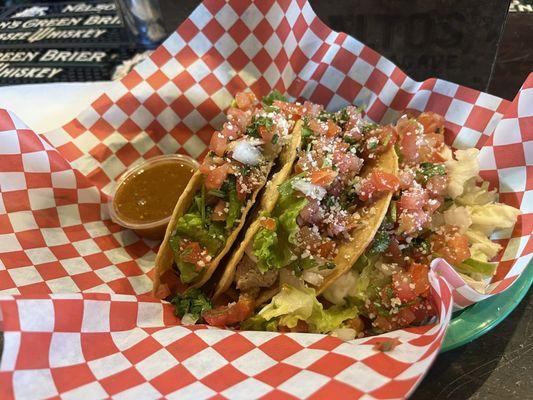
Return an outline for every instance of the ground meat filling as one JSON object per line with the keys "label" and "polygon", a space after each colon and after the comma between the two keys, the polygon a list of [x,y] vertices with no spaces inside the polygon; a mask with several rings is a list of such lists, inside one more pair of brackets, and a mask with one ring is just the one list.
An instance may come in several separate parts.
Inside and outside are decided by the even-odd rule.
{"label": "ground meat filling", "polygon": [[278,275],[278,270],[270,270],[263,273],[259,270],[254,262],[248,257],[244,256],[237,266],[236,271],[235,280],[237,289],[243,291],[248,291],[253,289],[272,286],[276,282]]}

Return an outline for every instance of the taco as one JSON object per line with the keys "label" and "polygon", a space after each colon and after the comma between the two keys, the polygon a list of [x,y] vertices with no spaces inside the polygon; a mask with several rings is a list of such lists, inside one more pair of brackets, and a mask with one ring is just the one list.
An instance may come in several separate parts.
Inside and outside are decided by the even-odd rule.
{"label": "taco", "polygon": [[163,299],[179,288],[200,287],[211,277],[223,257],[227,254],[245,223],[246,217],[255,203],[259,193],[265,184],[278,157],[285,163],[292,164],[299,141],[301,123],[271,104],[275,101],[282,104],[286,101],[278,92],[273,92],[260,103],[252,93],[238,93],[228,112],[228,120],[221,131],[213,134],[209,147],[209,151],[198,171],[194,174],[176,205],[155,261],[155,273],[153,293]]}
{"label": "taco", "polygon": [[[383,127],[363,121],[360,110],[351,106],[334,113],[329,113],[318,107],[303,115],[302,139],[297,161],[292,168],[292,173],[284,180],[270,186],[264,194],[269,200],[270,208],[262,210],[247,230],[244,239],[232,254],[214,292],[213,302],[222,306],[201,313],[207,324],[218,326],[240,325],[248,329],[255,318],[242,322],[251,316],[253,310],[289,289],[312,294],[314,300],[340,276],[350,269],[371,241],[385,216],[394,190],[398,189],[399,181],[397,175],[398,161],[393,147],[395,136],[390,126]],[[297,292],[289,307],[299,308],[302,304]],[[313,327],[310,331],[323,332],[328,331],[327,326]],[[277,326],[292,328],[295,320]],[[345,317],[355,316],[351,310],[343,311]]]}
{"label": "taco", "polygon": [[433,112],[425,112],[415,116],[404,115],[396,122],[397,148],[400,159],[399,172],[400,186],[394,193],[387,214],[371,244],[350,270],[332,284],[323,294],[327,301],[338,306],[348,303],[358,304],[357,329],[351,334],[364,335],[376,334],[425,323],[436,315],[436,308],[431,302],[428,274],[432,261],[440,257],[448,262],[473,290],[484,293],[498,266],[492,261],[501,250],[501,245],[489,239],[493,233],[498,232],[500,237],[512,229],[520,213],[518,209],[498,202],[496,189],[489,190],[489,182],[483,181],[479,175],[478,149],[453,150],[444,142],[445,122],[443,117]]}

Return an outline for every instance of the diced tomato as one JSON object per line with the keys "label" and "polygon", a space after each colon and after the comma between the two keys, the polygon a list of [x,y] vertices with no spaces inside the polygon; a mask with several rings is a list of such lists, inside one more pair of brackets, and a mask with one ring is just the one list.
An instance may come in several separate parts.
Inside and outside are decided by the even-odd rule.
{"label": "diced tomato", "polygon": [[418,138],[417,134],[411,132],[407,132],[402,138],[400,142],[400,151],[406,161],[415,161],[418,159],[419,155],[417,144]]}
{"label": "diced tomato", "polygon": [[414,179],[414,175],[412,171],[408,170],[400,169],[398,175],[400,183],[400,189],[409,189]]}
{"label": "diced tomato", "polygon": [[285,102],[277,100],[274,100],[273,105],[274,106],[279,108],[282,113],[286,116],[291,118],[292,119],[298,119],[298,117],[304,115],[305,106],[304,106],[297,104]]}
{"label": "diced tomato", "polygon": [[323,258],[327,259],[331,259],[335,252],[336,243],[332,240],[330,240],[324,242],[319,245],[318,250],[318,254]]}
{"label": "diced tomato", "polygon": [[399,309],[399,311],[396,318],[397,318],[397,328],[406,327],[410,325],[415,321],[416,317],[412,310],[408,307],[404,307]]}
{"label": "diced tomato", "polygon": [[341,131],[341,129],[333,120],[329,119],[328,118],[327,125],[327,131],[326,135],[329,137],[334,137],[338,135]]}
{"label": "diced tomato", "polygon": [[256,104],[257,104],[257,99],[255,95],[251,92],[240,92],[236,94],[235,99],[238,108],[242,110],[246,110],[252,107]]}
{"label": "diced tomato", "polygon": [[335,150],[333,154],[332,160],[334,165],[338,167],[339,173],[344,174],[350,173],[355,174],[359,172],[363,164],[363,160],[353,153],[344,151],[339,151]]}
{"label": "diced tomato", "polygon": [[375,190],[380,192],[385,191],[396,191],[399,187],[399,181],[398,177],[393,174],[380,170],[373,170],[371,177]]}
{"label": "diced tomato", "polygon": [[303,107],[306,115],[314,117],[318,116],[323,110],[324,109],[323,105],[319,104],[317,104],[307,101],[303,102]]}
{"label": "diced tomato", "polygon": [[274,135],[274,130],[272,129],[270,129],[264,126],[259,126],[259,133],[262,139],[267,143],[271,142],[272,139]]}
{"label": "diced tomato", "polygon": [[235,140],[241,137],[243,135],[242,134],[237,126],[231,123],[226,122],[225,124],[224,122],[223,128],[221,132],[221,134],[231,141]]}
{"label": "diced tomato", "polygon": [[396,126],[397,131],[400,138],[399,143],[400,151],[403,156],[405,161],[410,162],[416,161],[419,157],[419,153],[418,144],[421,140],[420,138],[422,133],[418,131],[420,130],[418,123],[414,119],[400,118]]}
{"label": "diced tomato", "polygon": [[453,265],[459,264],[471,256],[467,237],[459,232],[458,228],[454,226],[448,225],[443,227],[442,227],[438,233],[432,235],[430,239],[433,252],[438,254],[448,262]]}
{"label": "diced tomato", "polygon": [[276,220],[272,218],[265,218],[260,220],[260,225],[266,229],[271,231],[275,231],[276,229],[277,223],[276,225]]}
{"label": "diced tomato", "polygon": [[398,220],[398,230],[402,233],[408,234],[412,234],[418,232],[422,230],[429,220],[428,214],[424,210],[418,209],[413,210],[406,210],[401,213]]}
{"label": "diced tomato", "polygon": [[245,132],[246,128],[250,123],[252,117],[250,112],[247,112],[234,107],[230,107],[227,112],[227,116],[230,121],[237,126],[240,131]]}
{"label": "diced tomato", "polygon": [[227,217],[227,206],[225,201],[223,200],[219,200],[214,209],[211,216],[211,220],[216,221],[225,221]]}
{"label": "diced tomato", "polygon": [[237,303],[230,305],[218,307],[214,309],[205,311],[202,316],[209,325],[221,327],[234,325],[245,320],[247,318],[253,313],[254,307],[254,300],[250,297],[241,295]]}
{"label": "diced tomato", "polygon": [[198,270],[199,269],[198,262],[204,259],[204,255],[208,254],[205,251],[198,242],[188,242],[183,244],[182,257],[183,261],[191,263],[196,264]]}
{"label": "diced tomato", "polygon": [[204,184],[207,190],[220,189],[220,188],[226,179],[229,172],[230,167],[227,163],[223,165],[218,167],[214,169],[209,171],[205,177]]}
{"label": "diced tomato", "polygon": [[435,315],[435,308],[433,307],[429,298],[422,298],[414,304],[409,307],[409,308],[416,318],[413,322],[422,322],[428,318]]}
{"label": "diced tomato", "polygon": [[316,119],[311,119],[309,122],[309,127],[315,134],[320,136],[324,135],[328,132],[328,128],[327,124],[320,121]]}
{"label": "diced tomato", "polygon": [[424,133],[428,134],[431,133],[444,133],[444,124],[445,120],[442,116],[433,112],[422,112],[417,118],[418,122],[420,122],[424,127]]}
{"label": "diced tomato", "polygon": [[[370,133],[366,135],[366,144],[363,150],[364,155],[368,155],[373,153],[377,154],[381,154],[384,152],[396,143],[398,135],[396,129],[391,125],[386,125],[388,126],[379,127],[370,131]],[[375,143],[376,138],[378,144],[370,145],[371,142],[369,141],[372,137]]]}
{"label": "diced tomato", "polygon": [[399,187],[399,179],[395,175],[379,170],[374,170],[370,176],[363,181],[359,194],[359,198],[363,201],[369,200],[373,196],[375,192],[379,192],[396,191]]}
{"label": "diced tomato", "polygon": [[322,169],[311,172],[310,177],[311,183],[319,186],[326,187],[331,184],[338,174],[338,173],[330,168],[322,168]]}
{"label": "diced tomato", "polygon": [[428,200],[428,201],[424,209],[424,210],[428,212],[429,215],[433,215],[434,212],[441,206],[442,202],[442,198],[439,196]]}
{"label": "diced tomato", "polygon": [[221,157],[223,156],[228,145],[228,139],[223,135],[219,132],[214,132],[211,137],[209,148],[212,151],[217,155]]}
{"label": "diced tomato", "polygon": [[237,199],[242,202],[246,199],[248,193],[245,189],[243,183],[244,177],[241,176],[236,179],[236,189]]}
{"label": "diced tomato", "polygon": [[368,179],[363,180],[359,190],[358,192],[358,196],[361,201],[366,201],[370,199],[375,191],[375,188],[372,179],[368,178]]}
{"label": "diced tomato", "polygon": [[393,236],[390,241],[388,247],[386,251],[386,254],[391,256],[393,262],[399,262],[403,261],[403,257],[399,244],[398,240]]}
{"label": "diced tomato", "polygon": [[378,315],[374,321],[372,323],[375,327],[383,331],[389,331],[393,330],[393,326],[390,320],[384,316]]}
{"label": "diced tomato", "polygon": [[400,300],[402,303],[406,303],[415,300],[418,294],[415,291],[415,286],[409,273],[403,271],[392,274],[392,287],[395,294]]}
{"label": "diced tomato", "polygon": [[406,191],[403,191],[400,199],[399,204],[400,209],[405,210],[415,210],[422,209],[422,207],[426,205],[429,197],[426,190],[412,187]]}
{"label": "diced tomato", "polygon": [[413,263],[409,266],[408,273],[410,274],[412,283],[415,285],[414,290],[417,296],[423,295],[427,295],[430,287],[428,276],[429,269],[427,265],[417,263]]}
{"label": "diced tomato", "polygon": [[434,195],[443,195],[446,190],[448,182],[448,180],[446,176],[438,176],[438,175],[430,178],[427,183],[426,186],[427,190]]}
{"label": "diced tomato", "polygon": [[444,137],[442,134],[434,133],[430,133],[422,137],[419,148],[420,162],[438,162],[443,157],[439,154],[443,146],[444,141]]}

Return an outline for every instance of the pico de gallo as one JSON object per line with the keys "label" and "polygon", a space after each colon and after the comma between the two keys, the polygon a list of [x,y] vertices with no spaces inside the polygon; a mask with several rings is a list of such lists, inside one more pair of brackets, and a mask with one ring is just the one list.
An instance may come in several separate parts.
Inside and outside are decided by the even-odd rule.
{"label": "pico de gallo", "polygon": [[334,113],[327,112],[320,106],[307,103],[303,105],[291,105],[291,113],[297,113],[303,121],[302,142],[292,176],[278,187],[279,198],[271,215],[263,214],[259,220],[261,226],[237,266],[234,281],[234,288],[238,293],[235,298],[236,303],[207,311],[201,316],[210,325],[225,326],[238,324],[251,315],[256,300],[262,290],[277,288],[287,282],[293,281],[312,288],[319,287],[330,272],[336,267],[335,260],[339,252],[339,245],[353,239],[352,234],[360,224],[365,224],[361,217],[364,207],[372,207],[372,202],[382,194],[396,190],[399,186],[397,175],[376,168],[369,176],[373,187],[368,186],[365,196],[360,196],[354,189],[359,181],[359,174],[365,162],[381,155],[395,144],[396,136],[392,126],[380,126],[366,122],[362,119],[361,110],[351,106]]}
{"label": "pico de gallo", "polygon": [[[430,112],[401,117],[394,126],[379,126],[363,121],[359,110],[349,107],[337,113],[326,113],[319,105],[304,114],[303,146],[291,178],[279,187],[280,197],[272,214],[263,216],[262,226],[237,268],[234,285],[228,292],[231,303],[216,307],[202,294],[187,292],[176,299],[177,304],[185,304],[183,316],[217,326],[233,326],[239,329],[328,333],[346,340],[424,323],[436,315],[430,297],[429,266],[433,259],[443,258],[470,282],[486,283],[494,273],[497,264],[491,263],[502,247],[488,238],[497,230],[512,228],[520,211],[497,201],[497,192],[479,177],[478,149],[452,150],[444,141],[444,117]],[[393,197],[384,220],[370,245],[349,271],[340,277],[318,297],[315,289],[335,266],[332,262],[341,241],[349,240],[351,229],[358,225],[357,210],[388,191],[393,191]],[[393,146],[401,164],[398,176],[391,176],[377,169],[364,178],[358,176],[362,165]],[[256,310],[254,304],[259,291],[274,286],[279,288],[269,303]],[[186,305],[196,302],[204,305],[191,314],[192,308]]]}
{"label": "pico de gallo", "polygon": [[294,120],[278,108],[272,107],[272,101],[285,102],[278,93],[274,92],[260,102],[252,92],[237,93],[232,105],[227,112],[227,120],[221,130],[213,133],[209,146],[209,151],[199,169],[203,177],[203,182],[187,212],[178,219],[174,232],[170,239],[170,245],[174,253],[175,263],[182,283],[191,283],[201,275],[207,266],[220,252],[225,246],[228,237],[238,225],[245,209],[253,194],[264,185],[274,162],[287,140],[294,125]]}
{"label": "pico de gallo", "polygon": [[[497,264],[489,263],[502,248],[488,237],[497,229],[512,228],[520,210],[496,202],[496,192],[488,190],[488,182],[484,182],[479,178],[478,149],[452,151],[444,142],[444,117],[431,112],[424,112],[415,117],[402,116],[394,127],[397,137],[396,150],[400,159],[399,186],[393,196],[387,215],[373,241],[351,270],[325,291],[324,298],[334,304],[355,303],[358,310],[358,317],[350,321],[339,331],[341,335],[352,337],[385,332],[422,323],[435,316],[435,309],[430,300],[429,266],[433,259],[443,258],[468,280],[482,282],[493,275]],[[356,190],[364,196],[368,182],[362,181]]]}

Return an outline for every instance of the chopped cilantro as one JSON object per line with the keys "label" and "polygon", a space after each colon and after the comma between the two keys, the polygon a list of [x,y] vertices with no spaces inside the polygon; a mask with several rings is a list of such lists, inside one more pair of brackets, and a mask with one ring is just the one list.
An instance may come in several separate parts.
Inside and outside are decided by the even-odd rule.
{"label": "chopped cilantro", "polygon": [[303,125],[301,130],[301,134],[302,140],[308,139],[309,138],[313,136],[313,132],[308,126],[304,125]]}
{"label": "chopped cilantro", "polygon": [[246,165],[245,165],[241,167],[240,168],[239,170],[242,176],[245,176],[249,174],[251,170],[250,166]]}
{"label": "chopped cilantro", "polygon": [[379,127],[378,126],[378,125],[374,123],[369,123],[365,125],[364,125],[362,129],[363,136],[369,133],[373,130]]}
{"label": "chopped cilantro", "polygon": [[420,167],[417,172],[417,177],[424,182],[426,182],[430,179],[435,176],[442,176],[446,174],[446,167],[442,164],[437,164],[429,162],[424,162],[420,164]]}
{"label": "chopped cilantro", "polygon": [[274,89],[269,95],[263,97],[262,100],[263,103],[268,106],[272,106],[273,102],[276,100],[286,102],[288,101],[286,97],[281,94],[278,90]]}
{"label": "chopped cilantro", "polygon": [[253,137],[260,137],[259,128],[260,127],[262,126],[268,129],[272,127],[273,126],[273,122],[271,118],[263,116],[259,116],[261,117],[255,117],[252,122],[246,129],[246,135]]}
{"label": "chopped cilantro", "polygon": [[370,252],[372,254],[379,254],[385,252],[389,246],[390,242],[390,235],[386,232],[382,230],[378,231],[374,238]]}
{"label": "chopped cilantro", "polygon": [[273,144],[277,144],[279,139],[279,135],[275,134],[276,135],[273,135],[271,142]]}
{"label": "chopped cilantro", "polygon": [[212,308],[211,302],[200,290],[195,288],[196,289],[190,289],[182,294],[178,294],[172,298],[171,303],[174,307],[174,311],[175,315],[181,318],[186,314],[190,314],[196,319],[200,318],[203,312]]}

